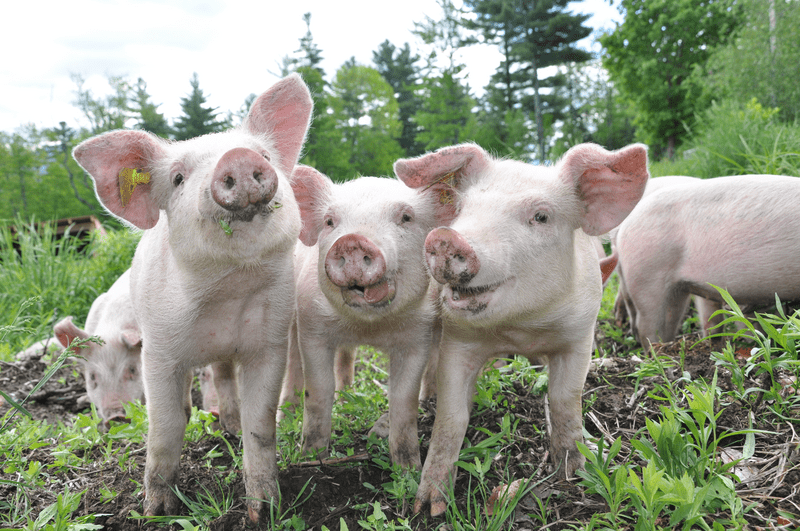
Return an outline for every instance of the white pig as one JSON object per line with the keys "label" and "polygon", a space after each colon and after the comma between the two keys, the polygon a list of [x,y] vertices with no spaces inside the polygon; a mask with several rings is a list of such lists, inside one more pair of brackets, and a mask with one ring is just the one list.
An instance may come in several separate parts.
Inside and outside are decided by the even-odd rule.
{"label": "white pig", "polygon": [[[426,268],[423,247],[426,235],[434,227],[447,221],[448,209],[442,207],[434,193],[414,191],[395,178],[362,177],[342,184],[335,184],[312,168],[298,167],[295,171],[306,175],[295,188],[303,220],[301,239],[305,246],[298,246],[296,253],[297,336],[292,338],[289,364],[301,356],[305,385],[303,451],[326,449],[330,439],[335,378],[334,362],[338,359],[339,380],[346,379],[354,347],[365,344],[376,347],[389,356],[389,445],[393,462],[405,466],[421,466],[417,430],[418,398],[421,380],[431,349],[437,302],[429,293],[432,283]],[[289,371],[285,385],[289,391],[302,387],[296,371]]]}
{"label": "white pig", "polygon": [[[131,281],[133,303],[143,340],[143,374],[150,426],[147,444],[144,511],[146,515],[175,514],[181,505],[170,489],[177,481],[182,442],[188,415],[191,369],[215,363],[214,383],[235,394],[235,366],[239,366],[240,397],[232,396],[231,407],[238,408],[236,397],[242,400],[241,418],[246,499],[250,519],[255,522],[266,512],[261,502],[278,496],[275,417],[286,358],[288,333],[294,302],[293,253],[302,223],[289,181],[308,129],[312,106],[309,91],[298,75],[290,75],[259,96],[240,128],[172,144],[142,131],[113,131],[84,141],[73,151],[76,159],[94,179],[98,198],[111,213],[145,231],[132,262]],[[239,421],[238,411],[220,412],[222,423]]]}
{"label": "white pig", "polygon": [[[692,294],[718,305],[724,302],[711,284],[726,289],[738,304],[746,308],[774,303],[776,293],[784,301],[800,298],[800,201],[800,179],[795,177],[764,175],[747,175],[701,180],[663,189],[643,199],[618,230],[619,265],[624,273],[625,284],[633,309],[633,329],[642,344],[675,339]],[[701,316],[711,311],[701,310]]]}
{"label": "white pig", "polygon": [[87,317],[84,330],[72,323],[72,317],[66,317],[54,326],[54,336],[62,347],[67,348],[74,339],[84,339],[98,335],[105,343],[87,342],[75,352],[82,363],[88,398],[96,407],[101,418],[106,425],[112,420],[125,418],[124,404],[138,399],[144,402],[144,392],[141,375],[141,337],[135,317],[130,294],[130,269],[119,277],[107,292],[102,294],[93,302]]}
{"label": "white pig", "polygon": [[476,145],[462,144],[413,159],[399,160],[395,165],[396,174],[410,187],[437,190],[442,202],[451,205],[457,215],[449,228],[441,226],[427,235],[425,248],[431,275],[443,286],[441,301],[443,326],[437,385],[438,401],[433,433],[415,503],[416,512],[429,503],[432,516],[444,512],[448,477],[455,480],[455,464],[469,420],[469,411],[477,376],[488,359],[514,354],[545,359],[549,368],[549,398],[552,415],[551,452],[554,462],[568,476],[584,463],[575,443],[582,440],[581,396],[591,356],[595,324],[601,301],[601,272],[591,236],[604,234],[620,223],[640,199],[648,176],[646,148],[638,144],[613,153],[588,143],[571,148],[554,167],[539,167],[515,161],[494,159]]}

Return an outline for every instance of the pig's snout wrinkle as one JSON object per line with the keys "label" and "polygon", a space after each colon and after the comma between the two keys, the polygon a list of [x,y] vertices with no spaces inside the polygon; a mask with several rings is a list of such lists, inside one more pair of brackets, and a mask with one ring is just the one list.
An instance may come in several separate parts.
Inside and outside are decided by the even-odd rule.
{"label": "pig's snout wrinkle", "polygon": [[435,280],[441,284],[448,284],[457,286],[468,284],[478,273],[480,269],[480,262],[474,250],[463,236],[456,231],[446,227],[440,227],[430,232],[426,238],[425,245],[426,260],[431,273]]}
{"label": "pig's snout wrinkle", "polygon": [[211,192],[213,200],[226,210],[233,212],[248,212],[252,210],[252,215],[244,217],[251,219],[259,209],[267,204],[274,198],[278,185],[277,173],[266,159],[254,151],[246,148],[235,148],[224,154],[220,159],[214,171],[211,184]]}

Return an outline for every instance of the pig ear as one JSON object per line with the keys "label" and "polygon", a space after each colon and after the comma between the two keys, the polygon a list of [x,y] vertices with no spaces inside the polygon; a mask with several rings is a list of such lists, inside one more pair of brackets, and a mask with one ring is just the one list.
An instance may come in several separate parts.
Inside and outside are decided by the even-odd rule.
{"label": "pig ear", "polygon": [[272,138],[279,154],[279,159],[275,162],[283,171],[285,175],[290,175],[298,159],[310,122],[313,104],[309,90],[298,74],[292,74],[278,82],[256,99],[251,108],[244,126],[251,133],[257,135],[266,135]]}
{"label": "pig ear", "polygon": [[142,340],[140,332],[138,329],[126,329],[120,332],[120,339],[123,344],[129,349],[133,349],[142,346]]}
{"label": "pig ear", "polygon": [[594,144],[581,144],[570,149],[559,163],[559,177],[575,187],[584,208],[581,224],[582,229],[589,235],[605,234],[623,221],[642,197],[649,175],[647,167],[647,147],[641,144],[635,144],[614,152],[610,152]]}
{"label": "pig ear", "polygon": [[[139,228],[144,229],[152,228],[157,223],[159,215],[159,207],[152,191],[151,177],[154,173],[154,162],[165,155],[162,141],[143,131],[118,130],[109,132],[89,139],[78,145],[73,152],[74,158],[93,178],[98,199],[112,214],[129,222]],[[126,174],[129,181],[134,173],[148,182],[138,181],[127,199],[123,199],[120,183],[125,183],[125,178],[120,178]]]}
{"label": "pig ear", "polygon": [[315,169],[304,165],[297,165],[292,175],[291,185],[301,213],[302,225],[300,239],[306,246],[312,246],[316,244],[319,233],[321,229],[325,206],[328,202],[333,184],[329,178]]}
{"label": "pig ear", "polygon": [[58,341],[64,348],[68,348],[71,343],[76,339],[85,339],[91,337],[85,331],[77,327],[72,321],[72,317],[70,316],[63,319],[55,325],[54,330],[55,336]]}
{"label": "pig ear", "polygon": [[395,174],[408,186],[430,196],[436,207],[437,220],[442,224],[449,224],[458,212],[457,192],[469,182],[473,176],[484,170],[489,165],[489,156],[483,149],[474,144],[462,144],[441,149],[435,152],[411,159],[400,159],[394,165]]}

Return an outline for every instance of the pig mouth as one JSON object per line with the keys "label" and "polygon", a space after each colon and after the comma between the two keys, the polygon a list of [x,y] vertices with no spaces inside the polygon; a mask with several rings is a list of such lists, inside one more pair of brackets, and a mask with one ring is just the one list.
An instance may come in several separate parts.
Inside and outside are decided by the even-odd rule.
{"label": "pig mouth", "polygon": [[389,306],[394,298],[396,291],[396,287],[394,281],[385,278],[374,284],[368,286],[354,285],[343,287],[341,289],[343,300],[348,306],[359,308],[369,307],[370,308],[377,308]]}
{"label": "pig mouth", "polygon": [[499,283],[481,286],[462,286],[446,285],[443,291],[443,299],[452,310],[465,311],[475,314],[481,313],[487,308],[492,298],[494,293],[504,282],[497,282]]}

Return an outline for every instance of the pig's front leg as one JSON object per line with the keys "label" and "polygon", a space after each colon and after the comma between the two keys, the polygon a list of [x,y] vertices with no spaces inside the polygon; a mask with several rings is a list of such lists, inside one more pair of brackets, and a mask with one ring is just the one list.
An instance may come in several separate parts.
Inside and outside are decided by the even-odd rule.
{"label": "pig's front leg", "polygon": [[[302,453],[309,453],[315,450],[326,450],[330,440],[332,427],[332,411],[335,387],[334,367],[335,351],[325,339],[314,337],[301,338],[301,350],[305,388],[303,426],[303,436]],[[326,455],[323,451],[320,455]]]}
{"label": "pig's front leg", "polygon": [[243,463],[248,512],[251,521],[256,524],[265,513],[262,499],[268,503],[277,503],[279,493],[276,451],[276,416],[285,366],[287,343],[269,348],[268,353],[258,355],[240,366],[239,381],[242,404],[241,416],[243,447]]}
{"label": "pig's front leg", "polygon": [[395,352],[390,355],[389,386],[389,445],[392,462],[401,466],[419,469],[421,465],[417,424],[420,383],[426,366],[429,353],[429,344],[423,341],[414,349],[410,349],[404,352]]}
{"label": "pig's front leg", "polygon": [[552,430],[550,437],[550,449],[552,460],[556,467],[561,467],[561,471],[567,479],[573,475],[574,471],[583,467],[585,459],[577,449],[576,442],[583,441],[581,399],[586,376],[591,358],[591,337],[582,347],[564,353],[551,356],[548,363],[549,378],[548,395],[550,406]]}
{"label": "pig's front leg", "polygon": [[438,385],[437,408],[430,446],[423,469],[414,507],[414,512],[420,512],[426,504],[430,504],[431,517],[443,514],[447,506],[446,493],[448,485],[455,483],[456,471],[454,464],[457,460],[469,422],[469,415],[477,377],[482,367],[484,359],[475,354],[467,354],[462,351],[463,346],[447,345],[442,343],[437,374]]}
{"label": "pig's front leg", "polygon": [[220,422],[223,428],[229,433],[235,435],[240,431],[241,427],[239,397],[239,392],[237,382],[235,365],[231,361],[212,363],[213,379],[217,392]]}
{"label": "pig's front leg", "polygon": [[282,421],[284,417],[283,408],[286,407],[291,411],[295,411],[295,406],[297,399],[297,394],[302,392],[304,384],[303,377],[302,360],[299,348],[296,317],[293,317],[288,338],[288,349],[285,372],[279,403],[279,410],[277,416],[278,422]]}
{"label": "pig's front leg", "polygon": [[191,403],[187,402],[192,372],[183,367],[164,362],[170,358],[143,351],[143,368],[149,423],[146,464],[144,482],[145,491],[144,514],[150,516],[169,514],[179,514],[180,502],[169,488],[177,483],[179,468],[179,460],[188,417],[186,409]]}

